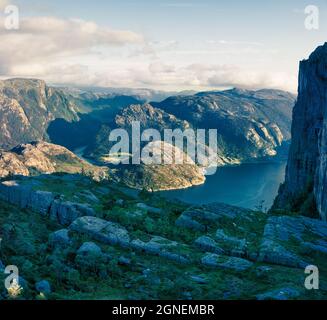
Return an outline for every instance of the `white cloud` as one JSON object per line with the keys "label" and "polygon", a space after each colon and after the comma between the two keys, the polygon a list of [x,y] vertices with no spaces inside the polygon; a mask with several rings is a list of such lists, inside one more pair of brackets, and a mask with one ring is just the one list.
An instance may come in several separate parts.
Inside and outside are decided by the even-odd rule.
{"label": "white cloud", "polygon": [[[147,87],[170,90],[179,90],[188,89],[201,90],[231,87],[256,88],[280,88],[295,92],[297,80],[295,76],[272,70],[264,72],[227,63],[216,64],[215,62],[232,56],[234,61],[247,61],[251,57],[264,51],[264,55],[269,57],[273,53],[268,51],[260,43],[243,41],[211,40],[206,43],[215,47],[193,47],[186,49],[182,44],[175,40],[155,41],[146,41],[142,35],[131,31],[117,30],[101,27],[95,23],[78,19],[61,19],[53,17],[26,17],[21,20],[19,31],[10,31],[0,28],[1,45],[0,50],[0,77],[28,77],[41,78],[51,83],[97,86],[126,87]],[[0,7],[5,5],[9,1],[0,0]]]}
{"label": "white cloud", "polygon": [[[121,69],[113,66],[107,68],[108,72],[100,72],[92,74],[88,73],[86,69],[75,69],[76,73],[72,72],[69,79],[68,75],[60,77],[63,83],[74,83],[88,85],[116,87],[147,87],[164,90],[173,91],[186,89],[201,90],[209,90],[236,87],[251,89],[272,88],[282,89],[295,92],[297,80],[296,77],[291,77],[287,74],[282,72],[272,72],[268,73],[244,69],[238,66],[230,65],[194,64],[179,67],[175,65],[162,63],[158,60],[153,63],[135,66],[134,64]],[[80,78],[78,75],[82,70],[85,71]]]}
{"label": "white cloud", "polygon": [[[41,69],[50,64],[55,62],[60,63],[62,58],[78,57],[80,55],[95,54],[106,48],[135,44],[143,44],[144,40],[142,36],[131,31],[115,30],[100,27],[96,23],[75,19],[67,19],[67,20],[50,17],[34,17],[21,19],[20,29],[16,31],[10,31],[0,28],[1,43],[0,52],[0,73],[3,75],[19,74],[29,66],[34,65],[34,68]],[[34,73],[31,67],[30,73]]]}

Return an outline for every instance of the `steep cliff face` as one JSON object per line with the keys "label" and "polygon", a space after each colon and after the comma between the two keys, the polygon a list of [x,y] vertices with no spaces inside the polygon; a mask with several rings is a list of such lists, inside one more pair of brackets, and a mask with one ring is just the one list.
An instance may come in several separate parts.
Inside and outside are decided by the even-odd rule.
{"label": "steep cliff face", "polygon": [[298,99],[294,109],[292,131],[292,141],[286,174],[286,178],[285,183],[281,187],[273,208],[283,208],[294,211],[298,211],[306,215],[315,215],[314,211],[317,209],[322,219],[326,221],[327,205],[327,98],[327,42],[324,45],[317,48],[311,55],[308,60],[304,60],[300,64]]}

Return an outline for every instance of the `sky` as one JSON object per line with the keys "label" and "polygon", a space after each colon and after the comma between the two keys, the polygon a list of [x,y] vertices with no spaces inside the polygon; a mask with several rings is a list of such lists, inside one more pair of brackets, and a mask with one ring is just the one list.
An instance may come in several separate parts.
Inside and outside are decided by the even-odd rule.
{"label": "sky", "polygon": [[[236,87],[253,89],[266,88],[275,88],[296,92],[299,61],[307,58],[312,51],[327,40],[327,0],[277,0],[269,1],[249,0],[114,0],[0,0],[0,78],[21,77],[30,77],[43,79],[52,84],[113,87],[149,88],[172,91],[191,90],[212,90]],[[19,10],[19,30],[9,30],[5,29],[5,8],[9,5],[16,5]],[[305,8],[309,5],[316,5],[319,10],[319,28],[312,30],[305,29]]]}

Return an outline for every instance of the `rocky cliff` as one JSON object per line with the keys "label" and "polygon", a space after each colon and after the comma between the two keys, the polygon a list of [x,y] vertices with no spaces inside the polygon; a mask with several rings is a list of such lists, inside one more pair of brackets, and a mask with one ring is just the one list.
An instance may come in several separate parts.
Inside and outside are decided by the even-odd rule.
{"label": "rocky cliff", "polygon": [[283,208],[294,211],[298,211],[303,214],[313,216],[317,210],[322,219],[326,221],[327,207],[327,42],[324,45],[317,48],[311,55],[308,60],[304,60],[300,64],[298,99],[294,109],[292,132],[292,141],[286,174],[285,184],[281,186],[279,194],[272,209]]}

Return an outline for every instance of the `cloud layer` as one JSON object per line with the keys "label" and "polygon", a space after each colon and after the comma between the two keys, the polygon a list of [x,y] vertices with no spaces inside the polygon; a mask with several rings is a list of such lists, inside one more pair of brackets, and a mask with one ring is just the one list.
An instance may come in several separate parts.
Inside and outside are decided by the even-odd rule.
{"label": "cloud layer", "polygon": [[[97,86],[142,87],[148,87],[166,90],[176,90],[189,89],[200,90],[214,88],[236,87],[251,88],[280,88],[295,91],[296,80],[285,73],[257,71],[247,67],[241,67],[232,63],[219,64],[215,62],[221,58],[235,54],[252,55],[263,49],[263,45],[256,42],[217,40],[202,40],[210,47],[198,48],[180,48],[180,43],[175,40],[148,40],[141,34],[128,30],[117,30],[100,26],[95,22],[78,19],[66,19],[49,16],[21,18],[19,30],[6,30],[3,26],[5,17],[0,18],[0,35],[1,39],[0,54],[0,77],[32,77],[44,79],[52,83]],[[8,0],[0,0],[0,9],[8,4]],[[203,57],[200,63],[198,56]]]}

